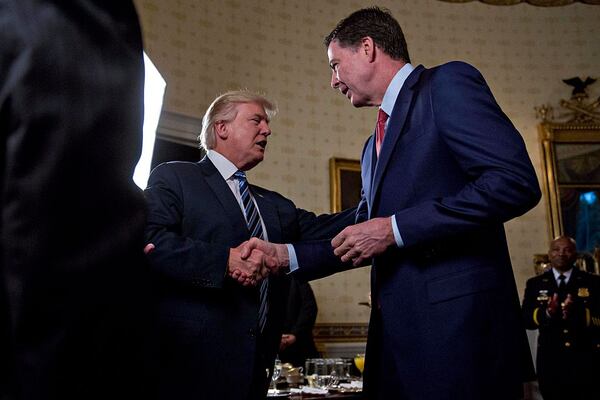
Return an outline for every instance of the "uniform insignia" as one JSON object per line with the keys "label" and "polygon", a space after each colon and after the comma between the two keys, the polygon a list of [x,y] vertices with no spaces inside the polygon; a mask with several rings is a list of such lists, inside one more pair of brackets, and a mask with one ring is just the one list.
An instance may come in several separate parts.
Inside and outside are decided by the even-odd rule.
{"label": "uniform insignia", "polygon": [[587,288],[582,287],[578,289],[578,294],[577,292],[578,297],[588,297],[590,296],[589,289]]}
{"label": "uniform insignia", "polygon": [[547,301],[549,300],[548,291],[549,290],[539,290],[537,298],[538,301]]}

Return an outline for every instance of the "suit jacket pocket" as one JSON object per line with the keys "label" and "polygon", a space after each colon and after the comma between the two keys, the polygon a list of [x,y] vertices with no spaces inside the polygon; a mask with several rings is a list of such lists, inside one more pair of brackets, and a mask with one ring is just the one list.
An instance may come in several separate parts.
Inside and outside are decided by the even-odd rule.
{"label": "suit jacket pocket", "polygon": [[499,281],[496,270],[492,268],[480,266],[441,277],[433,279],[427,282],[427,291],[429,303],[433,304],[442,302],[477,293],[494,289],[499,286]]}

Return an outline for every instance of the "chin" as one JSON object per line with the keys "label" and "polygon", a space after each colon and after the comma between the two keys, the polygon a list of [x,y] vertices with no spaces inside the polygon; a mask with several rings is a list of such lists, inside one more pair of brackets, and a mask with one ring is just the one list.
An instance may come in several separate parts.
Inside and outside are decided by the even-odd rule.
{"label": "chin", "polygon": [[243,167],[244,172],[253,168],[261,162],[263,161],[264,157],[261,156],[254,159],[245,163]]}
{"label": "chin", "polygon": [[364,107],[369,105],[361,99],[355,99],[353,96],[350,100],[352,105],[356,108],[359,108]]}

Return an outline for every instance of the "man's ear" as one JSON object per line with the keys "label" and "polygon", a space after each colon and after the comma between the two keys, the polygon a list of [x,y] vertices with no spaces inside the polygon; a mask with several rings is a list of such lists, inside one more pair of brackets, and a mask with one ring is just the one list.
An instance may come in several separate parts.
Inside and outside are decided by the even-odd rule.
{"label": "man's ear", "polygon": [[375,44],[372,38],[368,36],[367,36],[363,38],[362,37],[360,47],[361,45],[360,51],[364,52],[365,56],[367,56],[369,62],[373,62],[375,58],[375,54],[376,48]]}
{"label": "man's ear", "polygon": [[214,125],[216,135],[219,136],[220,139],[225,140],[228,136],[228,127],[226,122],[224,121],[216,121]]}

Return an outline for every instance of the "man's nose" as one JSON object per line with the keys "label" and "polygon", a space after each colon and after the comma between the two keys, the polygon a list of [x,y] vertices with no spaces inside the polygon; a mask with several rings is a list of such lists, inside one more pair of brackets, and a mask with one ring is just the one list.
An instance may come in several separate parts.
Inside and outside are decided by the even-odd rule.
{"label": "man's nose", "polygon": [[332,75],[330,84],[333,89],[337,89],[340,83],[337,73],[334,71],[332,71]]}
{"label": "man's nose", "polygon": [[261,132],[264,136],[268,136],[272,133],[268,122],[264,121],[263,121],[261,125]]}

